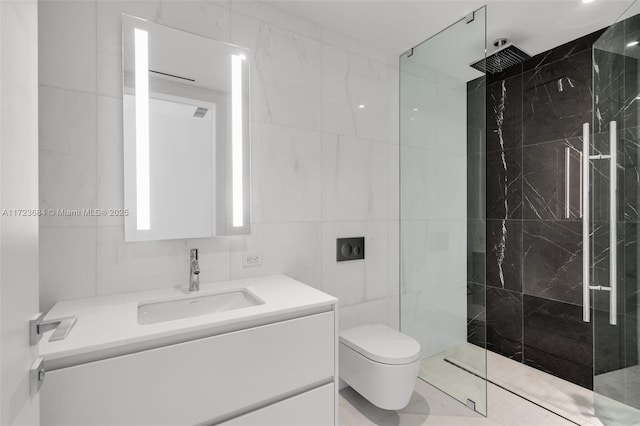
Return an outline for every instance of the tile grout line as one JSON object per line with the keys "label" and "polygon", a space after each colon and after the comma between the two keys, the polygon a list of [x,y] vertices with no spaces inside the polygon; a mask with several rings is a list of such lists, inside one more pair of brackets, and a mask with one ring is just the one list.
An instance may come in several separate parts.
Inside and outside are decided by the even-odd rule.
{"label": "tile grout line", "polygon": [[[325,286],[324,261],[325,261],[324,246],[325,222],[324,211],[325,199],[324,170],[325,165],[324,156],[325,151],[324,136],[324,89],[325,67],[324,59],[325,49],[324,39],[325,33],[325,28],[321,24],[320,29],[320,117],[320,124],[319,128],[320,134],[320,230],[319,241],[320,287],[324,292]],[[338,300],[336,314],[336,328],[339,332],[340,327],[339,306]]]}
{"label": "tile grout line", "polygon": [[[233,280],[233,255],[235,251],[235,238],[226,241],[227,265],[228,274],[227,276],[229,280]],[[232,9],[230,1],[221,6],[226,8],[228,12],[228,28],[227,39],[229,43],[234,43],[233,36],[234,32],[233,31],[234,13]],[[253,191],[253,181],[255,178],[255,174],[251,173],[251,138],[250,140],[249,145],[249,161],[250,167],[249,171],[250,175],[249,182],[250,191]],[[253,114],[251,113],[252,105],[249,105],[250,123],[250,138],[254,136],[254,123]],[[253,229],[255,222],[250,222],[254,217],[254,211],[252,203],[250,206],[251,217],[249,225],[252,229],[252,232],[256,232]],[[250,75],[249,83],[250,97],[253,90],[251,82],[251,77]],[[251,60],[253,63],[253,50],[251,53]],[[251,65],[248,70],[251,72]]]}
{"label": "tile grout line", "polygon": [[[233,262],[232,260],[234,251],[234,239],[227,242],[227,250],[228,258],[227,256],[228,279],[232,281],[233,270],[232,266]],[[232,39],[233,31],[233,13],[231,10],[231,5],[230,2],[224,5],[227,9],[229,13],[228,16],[228,42],[233,44],[234,40]],[[252,111],[252,105],[249,106],[250,118],[250,137],[253,138],[254,134],[254,121]],[[254,216],[253,205],[250,206],[251,212],[251,221],[250,225],[252,229],[252,232],[255,232],[254,228],[255,222],[253,222]],[[250,191],[253,191],[253,181],[255,178],[254,173],[250,173]],[[253,73],[251,73],[251,67],[249,67],[250,74],[250,78],[249,82],[250,86],[250,97],[254,89],[251,83],[251,77]],[[251,165],[251,143],[249,146],[250,150],[250,155],[249,162]],[[251,51],[251,60],[253,63],[253,56],[255,52]]]}
{"label": "tile grout line", "polygon": [[[99,175],[98,171],[99,157],[98,153],[99,127],[98,123],[100,118],[98,112],[98,52],[98,0],[95,0],[93,4],[94,6],[94,25],[95,31],[94,35],[95,71],[94,93],[95,113],[95,163],[95,201],[96,205],[95,208],[98,208],[97,204],[99,196]],[[95,245],[94,258],[94,294],[98,297],[98,224],[98,218],[96,218],[96,222],[94,226]]]}

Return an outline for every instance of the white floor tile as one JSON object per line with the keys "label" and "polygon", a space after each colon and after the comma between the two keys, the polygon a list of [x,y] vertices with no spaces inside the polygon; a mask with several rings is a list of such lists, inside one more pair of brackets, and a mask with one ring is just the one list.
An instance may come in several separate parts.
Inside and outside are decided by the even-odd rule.
{"label": "white floor tile", "polygon": [[479,414],[469,410],[462,404],[420,379],[417,379],[414,394],[410,403],[406,408],[396,411],[381,410],[370,403],[351,388],[345,388],[340,393],[339,417],[341,426],[369,426],[373,425],[384,426],[494,426],[573,426],[576,425],[552,413],[498,387],[493,385],[489,385],[489,417],[484,417]]}
{"label": "white floor tile", "polygon": [[[412,398],[407,408],[396,411],[381,410],[370,403],[351,388],[345,388],[340,393],[340,426],[433,426],[437,425],[474,426],[576,426],[604,426],[594,412],[594,397],[592,391],[488,351],[489,380],[496,382],[487,384],[487,397],[488,417],[483,416],[470,410],[460,402],[418,377]],[[616,401],[600,396],[598,400],[599,414],[616,423],[633,425],[638,411]],[[446,391],[459,396],[474,390],[463,376],[454,380],[450,378]],[[442,362],[441,358],[427,362],[429,369],[438,368]],[[444,376],[431,372],[430,378]]]}

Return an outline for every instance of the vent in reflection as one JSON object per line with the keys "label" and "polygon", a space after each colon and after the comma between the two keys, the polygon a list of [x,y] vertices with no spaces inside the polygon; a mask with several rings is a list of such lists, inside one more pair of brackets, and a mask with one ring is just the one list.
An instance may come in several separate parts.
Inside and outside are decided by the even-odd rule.
{"label": "vent in reflection", "polygon": [[198,118],[204,118],[206,115],[209,109],[201,107],[197,107],[193,115],[193,117]]}

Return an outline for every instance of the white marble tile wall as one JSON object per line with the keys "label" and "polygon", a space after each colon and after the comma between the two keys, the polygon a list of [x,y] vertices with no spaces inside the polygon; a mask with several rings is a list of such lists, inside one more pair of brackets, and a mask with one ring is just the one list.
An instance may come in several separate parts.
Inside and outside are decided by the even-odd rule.
{"label": "white marble tile wall", "polygon": [[402,165],[400,172],[401,212],[401,266],[402,329],[420,342],[423,357],[428,357],[466,342],[467,305],[459,302],[466,299],[466,245],[467,241],[466,170],[466,82],[454,80],[412,61],[403,65],[401,77],[401,95],[402,145],[400,153]]}
{"label": "white marble tile wall", "polygon": [[[40,43],[40,201],[43,208],[117,208],[123,206],[123,193],[120,16],[121,12],[252,49],[252,236],[242,237],[125,243],[122,218],[45,218],[41,222],[41,308],[47,309],[58,300],[181,285],[188,273],[188,249],[200,248],[202,281],[215,281],[275,273],[286,274],[341,298],[342,327],[373,321],[399,326],[398,126],[398,57],[256,1],[119,1],[103,0],[63,1],[41,0],[39,13]],[[336,237],[366,236],[366,260],[336,263]],[[261,267],[244,268],[241,259],[246,254],[260,254],[264,261]]]}

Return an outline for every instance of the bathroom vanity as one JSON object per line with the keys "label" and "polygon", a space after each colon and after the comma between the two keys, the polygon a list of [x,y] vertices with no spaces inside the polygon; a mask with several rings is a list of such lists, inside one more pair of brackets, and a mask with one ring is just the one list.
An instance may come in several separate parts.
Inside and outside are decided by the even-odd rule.
{"label": "bathroom vanity", "polygon": [[41,388],[41,425],[190,425],[200,424],[241,425],[337,425],[337,299],[285,276],[272,276],[201,285],[201,291],[190,293],[178,288],[60,302],[54,306],[44,319],[77,316],[77,322],[65,339],[49,342],[50,331],[44,336],[39,346],[46,373]]}

